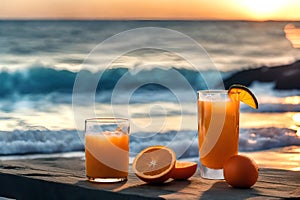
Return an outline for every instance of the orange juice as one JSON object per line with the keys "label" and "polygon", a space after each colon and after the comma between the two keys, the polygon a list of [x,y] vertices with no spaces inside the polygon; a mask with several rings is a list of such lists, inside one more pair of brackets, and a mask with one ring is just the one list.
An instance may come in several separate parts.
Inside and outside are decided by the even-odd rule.
{"label": "orange juice", "polygon": [[86,175],[89,181],[96,182],[117,182],[121,181],[126,180],[128,175],[129,155],[129,122],[127,119],[119,118],[95,118],[91,119],[87,119],[85,123],[85,145],[86,167]]}
{"label": "orange juice", "polygon": [[227,97],[227,92],[226,92],[223,99],[218,99],[218,98],[210,100],[208,99],[198,99],[198,137],[200,158],[201,164],[208,168],[213,169],[223,169],[223,164],[230,156],[238,154],[239,123],[239,101],[233,101]]}
{"label": "orange juice", "polygon": [[88,177],[99,178],[126,178],[128,175],[129,153],[129,136],[125,134],[119,135],[114,135],[112,136],[104,134],[86,134],[85,138],[86,140],[86,173]]}

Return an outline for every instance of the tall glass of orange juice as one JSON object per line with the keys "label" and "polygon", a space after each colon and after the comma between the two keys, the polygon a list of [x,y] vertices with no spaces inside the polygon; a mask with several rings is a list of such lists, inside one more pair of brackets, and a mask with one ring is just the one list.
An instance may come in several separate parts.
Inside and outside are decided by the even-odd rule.
{"label": "tall glass of orange juice", "polygon": [[91,119],[87,119],[85,122],[85,145],[86,167],[86,175],[89,181],[94,182],[118,182],[126,180],[128,175],[129,155],[129,120],[121,118],[95,118]]}
{"label": "tall glass of orange juice", "polygon": [[200,171],[201,177],[211,179],[223,179],[223,165],[226,160],[232,156],[238,154],[239,125],[239,101],[229,99],[227,90],[203,90],[198,92],[198,140],[199,144],[200,166]]}

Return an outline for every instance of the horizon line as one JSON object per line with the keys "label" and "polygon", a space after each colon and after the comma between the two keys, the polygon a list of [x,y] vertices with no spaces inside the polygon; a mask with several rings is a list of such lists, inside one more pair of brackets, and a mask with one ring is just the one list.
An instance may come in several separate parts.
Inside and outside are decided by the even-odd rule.
{"label": "horizon line", "polygon": [[206,18],[192,19],[186,18],[188,19],[180,18],[1,18],[0,16],[0,21],[227,21],[256,22],[300,22],[300,18],[299,20],[278,19],[275,20],[271,19],[264,20],[246,19],[214,19]]}

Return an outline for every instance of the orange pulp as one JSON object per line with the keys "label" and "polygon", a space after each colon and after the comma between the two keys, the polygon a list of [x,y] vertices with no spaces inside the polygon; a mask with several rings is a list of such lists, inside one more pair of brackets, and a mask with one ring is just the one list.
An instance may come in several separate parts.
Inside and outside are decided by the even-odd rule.
{"label": "orange pulp", "polygon": [[225,161],[232,156],[238,154],[239,123],[239,101],[236,101],[228,99],[227,101],[206,101],[198,100],[198,136],[199,148],[200,160],[203,165],[209,168],[216,169],[222,169]]}
{"label": "orange pulp", "polygon": [[87,177],[92,178],[126,178],[128,175],[129,153],[129,135],[125,134],[117,135],[110,135],[106,133],[104,134],[91,134],[87,133],[85,136],[85,143],[86,165],[86,173]]}

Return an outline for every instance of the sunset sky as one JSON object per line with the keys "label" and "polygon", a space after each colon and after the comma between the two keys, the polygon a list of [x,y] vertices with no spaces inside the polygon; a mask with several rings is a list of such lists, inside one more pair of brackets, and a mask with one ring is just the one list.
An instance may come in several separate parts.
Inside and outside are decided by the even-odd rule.
{"label": "sunset sky", "polygon": [[5,19],[215,19],[230,20],[234,19],[241,20],[300,20],[300,0],[1,0],[0,11],[0,18]]}

